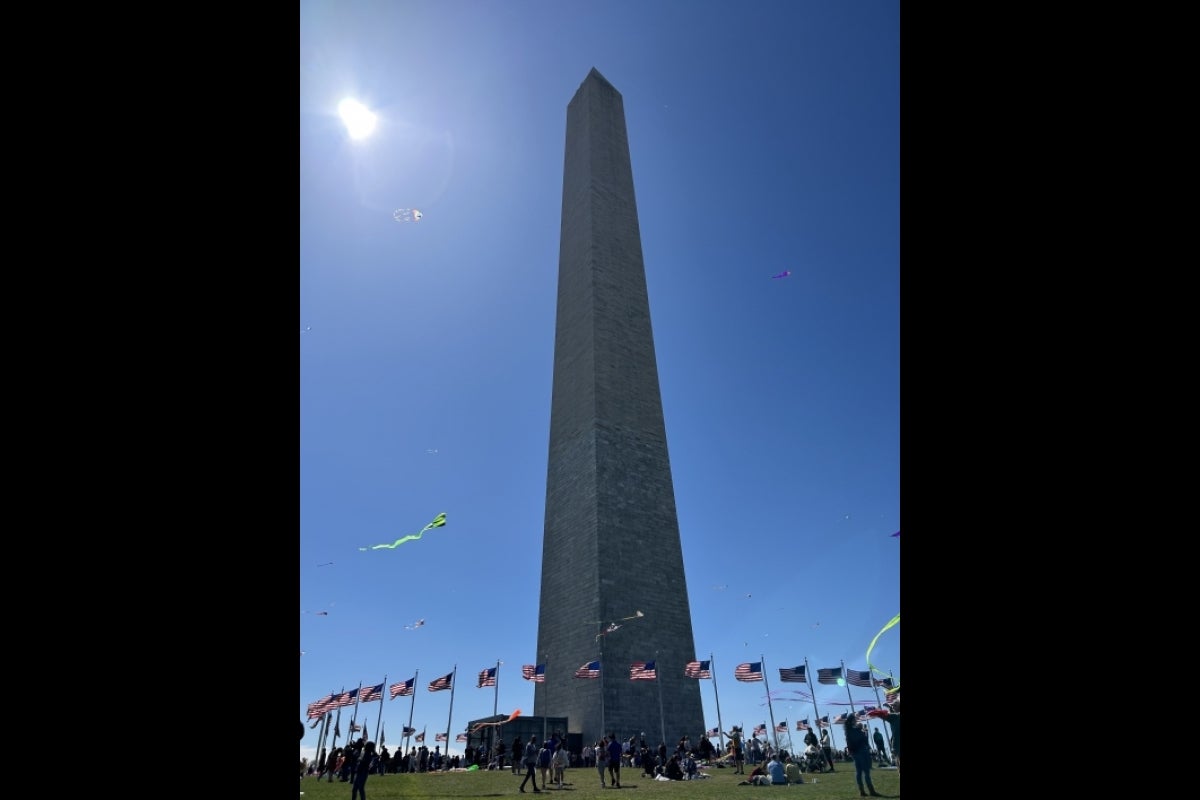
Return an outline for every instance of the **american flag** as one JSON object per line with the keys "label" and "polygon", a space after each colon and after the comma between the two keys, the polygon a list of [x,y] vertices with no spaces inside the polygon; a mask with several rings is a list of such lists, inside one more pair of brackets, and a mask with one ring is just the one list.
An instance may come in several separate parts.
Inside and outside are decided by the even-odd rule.
{"label": "american flag", "polygon": [[417,734],[413,737],[414,742],[423,743],[425,740],[425,733],[423,730],[421,733]]}
{"label": "american flag", "polygon": [[873,685],[871,671],[861,671],[850,669],[846,669],[846,680],[849,685],[869,688]]}
{"label": "american flag", "polygon": [[788,730],[786,719],[776,725],[775,729],[776,733],[786,733]]}
{"label": "american flag", "polygon": [[431,693],[432,692],[450,689],[453,673],[451,673],[440,678],[436,679],[429,684],[428,689]]}
{"label": "american flag", "polygon": [[404,726],[402,736],[411,736],[416,733],[416,729],[408,726]]}
{"label": "american flag", "polygon": [[712,677],[710,666],[710,661],[691,661],[685,667],[684,676],[689,678],[706,679],[711,679]]}
{"label": "american flag", "polygon": [[369,687],[362,690],[362,694],[360,698],[360,702],[381,701],[384,684],[382,683],[375,686]]}
{"label": "american flag", "polygon": [[766,735],[767,729],[765,723],[761,723],[754,728],[752,734],[754,736],[762,735]]}
{"label": "american flag", "polygon": [[574,677],[578,678],[591,679],[599,678],[600,670],[600,661],[593,661],[584,664],[575,671]]}
{"label": "american flag", "polygon": [[435,736],[435,742],[444,742],[448,741],[447,733],[442,732],[438,732]]}
{"label": "american flag", "polygon": [[362,731],[365,725],[356,723],[352,721],[349,728],[351,733]]}
{"label": "american flag", "polygon": [[763,681],[762,666],[761,662],[747,662],[737,666],[735,670],[735,679],[742,682]]}
{"label": "american flag", "polygon": [[469,737],[468,733],[459,733],[456,737],[456,742],[469,742]]}
{"label": "american flag", "polygon": [[494,687],[497,683],[496,678],[496,668],[494,667],[482,670],[479,674],[479,681],[477,689],[490,686]]}
{"label": "american flag", "polygon": [[706,736],[710,738],[719,736],[720,733],[718,728],[714,727],[706,732]]}
{"label": "american flag", "polygon": [[825,684],[837,685],[842,676],[842,672],[841,667],[837,668],[822,668],[818,670],[818,683]]}
{"label": "american flag", "polygon": [[805,665],[801,665],[791,668],[779,668],[780,678],[781,682],[806,682],[805,669]]}
{"label": "american flag", "polygon": [[320,717],[325,713],[337,706],[333,705],[337,695],[333,694],[309,704],[307,712],[309,718]]}
{"label": "american flag", "polygon": [[532,681],[536,683],[543,683],[545,680],[545,664],[539,665],[524,665],[522,668],[522,675],[524,679]]}
{"label": "american flag", "polygon": [[810,725],[807,719],[805,720],[797,721],[796,726],[796,731],[806,731],[810,730]]}
{"label": "american flag", "polygon": [[349,707],[354,705],[360,688],[355,688],[357,689],[350,690],[341,694],[337,702],[339,707]]}
{"label": "american flag", "polygon": [[390,694],[392,700],[399,696],[411,696],[414,692],[414,687],[415,677],[404,682],[399,682],[390,686]]}
{"label": "american flag", "polygon": [[654,661],[643,662],[642,661],[631,663],[630,674],[630,680],[656,680],[656,669]]}
{"label": "american flag", "polygon": [[828,715],[820,718],[817,721],[818,726],[822,728],[826,728],[830,726]]}
{"label": "american flag", "polygon": [[848,721],[850,717],[850,712],[844,712],[838,716],[834,719],[832,724],[837,725],[841,725]]}
{"label": "american flag", "polygon": [[320,715],[322,716],[318,716],[310,726],[310,729],[316,728],[324,719],[324,715]]}
{"label": "american flag", "polygon": [[874,685],[878,687],[882,687],[888,690],[893,689],[893,684],[892,680],[889,676],[888,678],[876,678],[874,681]]}

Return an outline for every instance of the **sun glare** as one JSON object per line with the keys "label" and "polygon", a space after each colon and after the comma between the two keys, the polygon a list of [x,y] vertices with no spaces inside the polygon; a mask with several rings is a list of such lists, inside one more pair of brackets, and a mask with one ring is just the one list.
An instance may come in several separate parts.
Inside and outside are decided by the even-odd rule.
{"label": "sun glare", "polygon": [[339,114],[348,131],[351,138],[357,140],[363,139],[370,135],[375,127],[377,118],[375,114],[358,101],[348,98],[341,101],[338,107]]}

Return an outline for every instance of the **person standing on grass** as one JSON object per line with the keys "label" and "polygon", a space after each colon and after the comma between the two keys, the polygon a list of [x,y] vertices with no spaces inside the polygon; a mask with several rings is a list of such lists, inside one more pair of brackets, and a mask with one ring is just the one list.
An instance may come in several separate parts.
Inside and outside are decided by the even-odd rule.
{"label": "person standing on grass", "polygon": [[847,745],[847,750],[853,760],[855,768],[855,779],[861,796],[881,796],[876,792],[871,778],[872,758],[869,739],[855,717],[851,714],[845,723],[845,730]]}
{"label": "person standing on grass", "polygon": [[353,778],[351,800],[366,800],[365,785],[367,779],[377,764],[377,757],[375,753],[375,743],[368,741],[363,747]]}
{"label": "person standing on grass", "polygon": [[514,737],[511,748],[512,774],[516,775],[522,766],[523,752],[522,741],[519,735]]}
{"label": "person standing on grass", "polygon": [[608,751],[607,747],[608,743],[606,738],[602,738],[597,744],[595,749],[596,765],[600,777],[602,789],[606,787],[605,778],[608,756]]}
{"label": "person standing on grass", "polygon": [[881,718],[889,724],[891,731],[891,757],[899,776],[900,772],[900,698],[897,694],[895,699],[889,706],[869,712],[870,716]]}
{"label": "person standing on grass", "polygon": [[833,754],[830,742],[830,735],[828,729],[822,729],[820,740],[820,748],[830,772],[835,772],[833,764]]}
{"label": "person standing on grass", "polygon": [[730,746],[734,759],[735,774],[745,774],[744,768],[745,758],[742,746],[742,735],[740,726],[733,726],[733,730],[726,735],[731,739]]}
{"label": "person standing on grass", "polygon": [[885,766],[888,762],[884,738],[880,730],[876,728],[873,733],[873,740],[877,753],[880,766]]}

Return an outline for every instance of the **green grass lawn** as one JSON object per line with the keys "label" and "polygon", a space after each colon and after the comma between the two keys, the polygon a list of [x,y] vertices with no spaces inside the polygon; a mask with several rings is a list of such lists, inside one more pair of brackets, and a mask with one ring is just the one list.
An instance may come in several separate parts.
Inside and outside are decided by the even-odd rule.
{"label": "green grass lawn", "polygon": [[[551,788],[542,794],[576,800],[613,799],[630,795],[636,798],[680,798],[684,800],[717,800],[782,793],[824,800],[857,800],[859,796],[852,766],[839,766],[836,772],[804,776],[805,784],[788,786],[737,786],[748,776],[734,775],[732,769],[711,769],[709,779],[678,782],[663,782],[641,777],[639,768],[622,770],[622,789],[601,788],[597,771],[592,768],[574,768],[566,770],[566,781],[574,784],[561,790]],[[531,787],[526,784],[526,795],[519,795],[518,789],[524,774],[515,777],[509,770],[419,774],[370,775],[366,783],[367,800],[393,800],[397,798],[478,798],[512,796],[532,796]],[[304,800],[349,800],[352,784],[306,777],[299,781]],[[871,775],[877,791],[886,797],[897,798],[900,794],[900,778],[895,770],[873,769]]]}

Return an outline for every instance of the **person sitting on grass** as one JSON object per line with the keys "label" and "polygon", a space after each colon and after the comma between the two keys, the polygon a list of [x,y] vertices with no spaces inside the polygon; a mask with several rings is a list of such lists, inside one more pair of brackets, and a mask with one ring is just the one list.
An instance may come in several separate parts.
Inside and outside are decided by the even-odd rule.
{"label": "person sitting on grass", "polygon": [[787,780],[783,764],[778,760],[778,756],[773,753],[767,764],[767,772],[770,778],[771,785],[787,785]]}
{"label": "person sitting on grass", "polygon": [[790,754],[785,759],[784,769],[786,778],[789,784],[799,784],[803,783],[800,769],[798,765]]}

